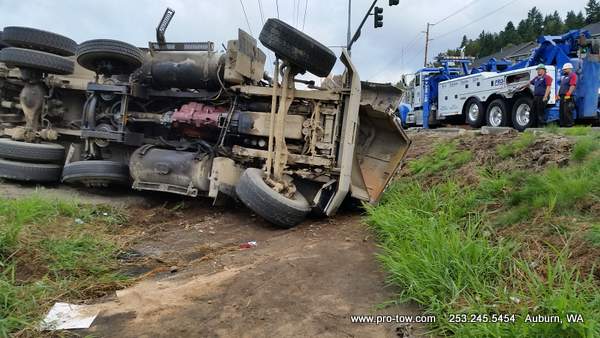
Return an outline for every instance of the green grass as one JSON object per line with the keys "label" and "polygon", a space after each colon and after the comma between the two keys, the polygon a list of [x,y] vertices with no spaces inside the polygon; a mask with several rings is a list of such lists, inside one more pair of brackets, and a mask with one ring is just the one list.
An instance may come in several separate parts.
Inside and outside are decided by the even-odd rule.
{"label": "green grass", "polygon": [[590,126],[576,126],[569,128],[561,128],[556,124],[550,124],[543,129],[549,133],[562,135],[569,136],[584,136],[589,135],[595,133]]}
{"label": "green grass", "polygon": [[508,197],[509,208],[501,221],[504,225],[516,223],[529,219],[541,213],[548,215],[567,215],[576,212],[583,212],[591,202],[600,200],[600,157],[595,156],[585,163],[577,163],[565,168],[552,167],[541,173],[524,175],[518,179],[513,180]]}
{"label": "green grass", "polygon": [[504,159],[508,158],[523,151],[531,145],[532,145],[536,138],[535,134],[526,132],[528,133],[521,133],[516,140],[513,141],[508,144],[502,144],[497,146],[497,151],[499,156]]}
{"label": "green grass", "polygon": [[600,223],[596,224],[593,224],[589,230],[587,232],[585,238],[593,245],[597,247],[600,247]]}
{"label": "green grass", "polygon": [[[590,220],[595,224],[582,234],[590,246],[600,245],[600,230],[597,211],[592,206],[600,202],[600,140],[585,129],[576,133],[571,165],[562,168],[550,167],[540,172],[519,171],[500,172],[493,166],[480,169],[478,182],[466,186],[454,182],[461,179],[449,173],[447,179],[434,185],[420,184],[421,174],[440,163],[445,163],[443,167],[457,169],[460,165],[449,166],[447,163],[465,163],[453,158],[453,149],[437,147],[431,155],[424,156],[408,168],[417,175],[400,179],[387,191],[379,206],[367,207],[368,221],[375,231],[382,250],[379,258],[389,274],[390,282],[401,287],[400,301],[416,301],[425,313],[437,315],[438,322],[430,327],[434,335],[467,337],[600,337],[600,283],[591,272],[584,279],[578,266],[570,261],[572,230],[571,221]],[[449,321],[449,314],[489,314],[515,313],[515,323],[458,324]],[[533,134],[524,133],[509,145],[500,146],[497,150],[501,158],[517,156],[536,140]],[[532,234],[543,242],[548,233],[560,237],[564,246],[557,248],[547,243],[542,251],[525,240],[525,233]],[[556,324],[537,324],[524,322],[527,315],[558,315],[564,322]],[[500,236],[498,223],[504,226],[522,225],[522,230]],[[566,314],[581,314],[585,323],[566,323]],[[559,220],[567,216],[568,224],[562,225]],[[434,158],[441,153],[442,160]]]}
{"label": "green grass", "polygon": [[81,205],[73,201],[57,200],[36,194],[30,197],[15,199],[0,198],[0,265],[2,269],[0,276],[0,338],[18,332],[27,335],[34,335],[39,321],[47,309],[56,301],[66,301],[88,297],[97,290],[114,288],[123,284],[125,278],[117,273],[118,267],[116,258],[119,248],[111,235],[114,231],[115,225],[121,224],[126,220],[120,211],[109,207]]}
{"label": "green grass", "polygon": [[413,161],[409,163],[409,167],[412,174],[417,175],[426,176],[439,173],[447,174],[451,173],[454,169],[458,168],[471,160],[472,156],[471,152],[464,150],[457,150],[456,143],[454,142],[447,143],[441,143],[437,144],[433,152]]}
{"label": "green grass", "polygon": [[600,136],[600,132],[595,136],[590,136],[582,137],[578,139],[574,146],[572,156],[573,160],[578,161],[582,161],[586,159],[590,154],[600,148],[600,143],[598,140],[598,136]]}

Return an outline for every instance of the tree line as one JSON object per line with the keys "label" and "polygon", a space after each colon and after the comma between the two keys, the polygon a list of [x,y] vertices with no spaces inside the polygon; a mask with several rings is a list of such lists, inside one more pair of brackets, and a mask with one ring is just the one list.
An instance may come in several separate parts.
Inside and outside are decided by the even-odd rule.
{"label": "tree line", "polygon": [[528,11],[527,18],[520,20],[516,27],[512,20],[508,22],[503,30],[498,33],[482,31],[476,39],[470,39],[465,35],[463,36],[460,48],[448,50],[447,54],[451,56],[456,56],[460,55],[460,49],[464,47],[466,56],[482,57],[493,54],[510,45],[516,45],[526,42],[535,41],[539,35],[560,35],[572,29],[578,29],[590,23],[600,22],[600,3],[596,0],[589,0],[585,8],[585,16],[581,10],[577,14],[574,10],[568,11],[564,20],[556,10],[555,12],[544,16],[537,7],[533,7]]}

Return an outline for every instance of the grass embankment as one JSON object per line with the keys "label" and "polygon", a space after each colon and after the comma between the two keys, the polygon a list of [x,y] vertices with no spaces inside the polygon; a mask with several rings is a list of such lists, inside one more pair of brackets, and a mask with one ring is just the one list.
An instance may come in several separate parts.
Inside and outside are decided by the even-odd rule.
{"label": "grass embankment", "polygon": [[[468,150],[458,150],[455,143],[440,144],[429,154],[408,164],[409,174],[398,180],[386,194],[379,206],[368,208],[369,220],[376,231],[382,248],[381,260],[390,274],[390,281],[402,288],[401,301],[412,300],[420,304],[426,313],[437,315],[437,322],[430,327],[434,334],[464,337],[600,337],[600,276],[598,272],[600,243],[600,134],[584,127],[567,131],[574,143],[569,165],[561,168],[552,165],[536,173],[526,171],[500,172],[492,162],[489,166],[477,168],[478,183],[466,183],[456,171],[471,158]],[[537,136],[525,132],[508,144],[495,147],[497,161],[508,161],[529,149]],[[525,323],[527,315],[558,315],[562,323]],[[584,323],[569,323],[566,315],[581,314]],[[428,180],[428,174],[445,172],[444,180]],[[514,324],[511,317],[497,317],[504,314],[515,314]],[[486,323],[461,323],[466,320]],[[470,315],[485,314],[479,318]],[[555,129],[548,132],[563,133]]]}
{"label": "grass embankment", "polygon": [[126,278],[117,273],[118,266],[116,257],[119,249],[113,237],[115,227],[127,221],[119,211],[109,207],[81,205],[71,201],[63,201],[35,195],[26,198],[14,199],[0,198],[0,338],[13,334],[29,336],[35,334],[40,320],[49,308],[57,301],[72,301],[100,296],[125,284]]}

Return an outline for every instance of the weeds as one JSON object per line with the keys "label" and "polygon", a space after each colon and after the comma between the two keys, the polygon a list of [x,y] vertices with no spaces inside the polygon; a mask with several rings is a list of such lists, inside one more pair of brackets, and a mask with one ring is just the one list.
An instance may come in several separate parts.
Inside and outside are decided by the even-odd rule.
{"label": "weeds", "polygon": [[597,247],[600,247],[600,224],[595,224],[591,226],[591,227],[587,232],[585,237],[591,244]]}
{"label": "weeds", "polygon": [[535,142],[536,136],[532,133],[521,133],[517,139],[508,144],[504,144],[498,145],[497,150],[498,154],[502,159],[506,159],[519,153],[526,149]]}
{"label": "weeds", "polygon": [[470,152],[465,150],[461,151],[456,149],[456,143],[438,143],[432,153],[415,160],[409,163],[410,170],[412,174],[417,175],[427,176],[438,173],[443,172],[447,174],[463,165],[471,160],[472,156]]}
{"label": "weeds", "polygon": [[566,168],[560,168],[552,167],[541,173],[530,174],[522,179],[513,181],[513,188],[508,201],[512,208],[508,210],[501,223],[506,224],[516,223],[528,218],[532,218],[537,212],[544,211],[554,215],[570,214],[576,211],[583,211],[590,202],[600,200],[600,182],[597,178],[600,173],[600,158],[596,157],[582,164],[576,164]]}
{"label": "weeds", "polygon": [[[581,234],[591,246],[600,246],[600,227],[597,222],[597,211],[593,206],[600,202],[600,154],[600,139],[587,128],[569,132],[576,140],[570,167],[550,167],[540,172],[521,170],[501,172],[493,167],[482,168],[477,184],[462,186],[455,183],[451,170],[444,181],[428,186],[417,183],[421,175],[462,162],[451,146],[437,146],[434,152],[408,165],[415,177],[404,177],[387,192],[379,206],[367,208],[369,222],[376,231],[382,250],[379,258],[390,274],[390,281],[402,288],[401,300],[413,300],[420,304],[426,313],[437,315],[438,321],[431,329],[434,334],[464,337],[600,337],[600,286],[593,272],[582,278],[580,268],[571,261],[570,233],[578,223],[576,219],[591,220],[594,225]],[[526,226],[537,219],[544,221],[533,230],[522,229],[544,243],[544,236],[560,237],[564,247],[554,248],[547,242],[543,248],[529,248],[525,235],[501,236],[494,224]],[[448,321],[449,314],[497,314],[515,313],[515,323],[498,322],[459,324]],[[533,134],[523,133],[515,141],[497,148],[500,158],[513,157],[526,150],[536,140]],[[559,323],[530,323],[527,319],[538,315],[559,317]],[[535,262],[526,254],[528,250],[535,250]],[[558,221],[566,217],[569,221],[569,226]],[[584,322],[568,321],[578,319],[580,314]]]}
{"label": "weeds", "polygon": [[600,147],[600,143],[597,138],[591,136],[587,136],[578,139],[574,146],[573,150],[572,155],[573,160],[578,161],[582,161],[586,159],[589,155]]}
{"label": "weeds", "polygon": [[123,285],[125,278],[118,274],[116,256],[119,250],[118,246],[110,236],[112,226],[123,223],[126,219],[119,211],[109,207],[84,206],[72,201],[54,200],[37,194],[30,197],[17,199],[0,199],[0,265],[2,269],[0,276],[0,338],[18,331],[34,331],[41,316],[56,300],[66,300],[93,295],[96,289],[116,288]]}

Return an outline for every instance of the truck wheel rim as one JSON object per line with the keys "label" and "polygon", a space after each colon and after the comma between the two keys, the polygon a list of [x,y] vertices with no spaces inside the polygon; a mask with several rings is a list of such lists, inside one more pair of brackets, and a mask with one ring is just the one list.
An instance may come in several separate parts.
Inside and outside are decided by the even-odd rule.
{"label": "truck wheel rim", "polygon": [[490,112],[490,117],[489,119],[490,125],[496,127],[501,125],[502,121],[502,110],[498,107],[493,107]]}
{"label": "truck wheel rim", "polygon": [[530,109],[529,105],[526,104],[522,104],[518,106],[516,114],[516,119],[517,123],[521,126],[527,126],[530,120]]}
{"label": "truck wheel rim", "polygon": [[477,104],[471,104],[469,108],[469,117],[471,121],[475,121],[478,119],[479,115],[479,108]]}

